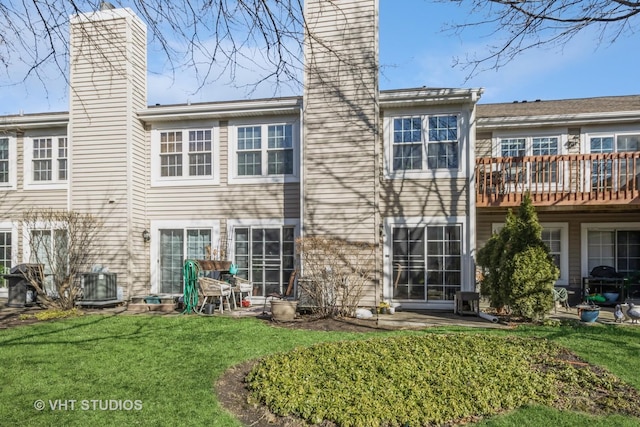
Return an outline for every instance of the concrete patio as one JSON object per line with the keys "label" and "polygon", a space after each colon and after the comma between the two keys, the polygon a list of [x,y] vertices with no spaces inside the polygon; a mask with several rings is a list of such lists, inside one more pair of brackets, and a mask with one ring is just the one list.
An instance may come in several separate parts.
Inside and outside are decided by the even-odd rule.
{"label": "concrete patio", "polygon": [[[488,328],[509,328],[514,326],[502,322],[494,323],[481,317],[473,315],[459,315],[449,311],[404,310],[400,309],[393,314],[375,314],[371,319],[345,319],[359,324],[386,329],[418,329],[437,326],[458,326]],[[182,315],[181,311],[175,307],[171,310],[142,311],[138,305],[131,311],[125,304],[114,307],[102,308],[83,307],[83,311],[89,313],[97,313],[131,315],[149,314],[154,315],[177,316]],[[251,307],[238,309],[224,312],[224,317],[245,317],[249,316],[270,319],[267,304],[265,314],[263,304],[257,304]],[[5,299],[0,299],[0,321],[12,317],[16,317],[22,314],[34,314],[43,309],[36,307],[8,307]],[[566,308],[560,307],[550,313],[549,319],[580,321],[576,307]],[[615,324],[613,313],[613,307],[601,307],[600,315],[596,323],[601,324]],[[632,325],[628,318],[622,325]],[[488,307],[480,305],[481,312]],[[212,316],[221,316],[217,311]]]}

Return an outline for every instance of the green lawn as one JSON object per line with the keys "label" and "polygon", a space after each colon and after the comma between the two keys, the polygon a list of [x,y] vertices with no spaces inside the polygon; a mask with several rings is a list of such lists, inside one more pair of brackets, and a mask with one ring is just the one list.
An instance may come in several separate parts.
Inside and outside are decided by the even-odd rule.
{"label": "green lawn", "polygon": [[[213,389],[215,381],[227,368],[242,361],[323,341],[371,338],[385,333],[356,334],[304,331],[273,327],[254,319],[187,316],[170,317],[148,316],[101,316],[94,315],[0,331],[0,426],[73,425],[83,426],[128,425],[194,425],[239,426],[238,422],[218,405]],[[640,357],[640,327],[589,327],[521,328],[512,331],[447,328],[430,329],[417,334],[453,332],[542,336],[555,341],[573,350],[588,361],[601,365],[636,388],[640,388],[640,376],[637,368]],[[593,426],[638,426],[640,421],[619,416],[599,417],[558,411],[544,407],[531,407],[487,420],[482,424],[489,426],[568,426],[589,424]],[[40,399],[44,404],[44,410],[34,409]],[[395,332],[388,335],[416,334],[414,332]],[[57,405],[66,401],[66,409]]]}

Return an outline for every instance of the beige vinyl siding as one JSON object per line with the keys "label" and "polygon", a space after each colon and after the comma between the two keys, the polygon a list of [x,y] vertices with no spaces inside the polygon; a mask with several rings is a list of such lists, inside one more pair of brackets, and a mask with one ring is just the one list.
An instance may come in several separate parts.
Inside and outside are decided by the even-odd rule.
{"label": "beige vinyl siding", "polygon": [[[318,235],[379,244],[377,190],[378,171],[376,167],[378,147],[378,77],[377,0],[356,0],[334,3],[316,0],[305,2],[305,13],[311,36],[305,40],[305,71],[303,171],[303,235]],[[375,279],[367,287],[361,304],[376,305],[379,271],[373,265],[371,273]],[[375,258],[380,260],[380,247]]]}
{"label": "beige vinyl siding", "polygon": [[317,234],[377,243],[376,224],[376,153],[378,108],[377,97],[377,6],[376,1],[345,1],[337,5],[319,1],[306,2],[306,15],[313,37],[322,41],[322,45],[311,39],[306,40],[307,61],[304,106],[304,148],[303,153],[304,229],[305,234]]}
{"label": "beige vinyl siding", "polygon": [[129,161],[128,195],[129,203],[130,232],[128,237],[130,254],[128,270],[130,274],[129,283],[132,295],[147,294],[150,285],[149,256],[149,244],[142,239],[142,232],[149,227],[146,216],[146,191],[149,173],[148,162],[150,154],[146,137],[146,130],[143,122],[137,118],[137,112],[145,108],[147,103],[147,84],[146,80],[147,70],[147,53],[146,48],[147,40],[146,29],[140,21],[132,19],[130,31],[131,42],[129,46],[131,56],[136,59],[129,62],[129,74],[134,84],[129,84],[129,110],[128,115],[131,135],[127,157]]}
{"label": "beige vinyl siding", "polygon": [[71,93],[72,164],[71,171],[71,209],[95,214],[104,223],[100,237],[100,262],[118,275],[118,283],[129,296],[133,288],[143,289],[148,287],[148,277],[141,233],[145,226],[144,215],[145,160],[144,129],[134,113],[146,105],[146,37],[144,25],[121,10],[97,12],[90,23],[76,20],[72,25],[72,49],[71,84],[74,89]]}
{"label": "beige vinyl siding", "polygon": [[466,179],[449,179],[405,180],[395,179],[384,181],[380,190],[381,194],[380,206],[383,217],[413,217],[454,216],[468,216],[468,184]]}
{"label": "beige vinyl siding", "polygon": [[[580,144],[581,136],[581,127],[576,127],[574,128],[569,128],[567,132],[568,136],[567,151],[570,154],[579,154],[581,149],[581,142]],[[579,142],[573,145],[573,141]],[[587,147],[585,147],[585,152],[587,151]]]}
{"label": "beige vinyl siding", "polygon": [[242,219],[299,218],[299,184],[294,182],[289,184],[237,185],[203,186],[191,187],[187,186],[150,188],[148,192],[148,215],[151,220],[170,219]]}
{"label": "beige vinyl siding", "polygon": [[217,165],[220,169],[220,182],[224,183],[228,182],[228,160],[229,152],[228,154],[229,131],[229,125],[227,120],[219,121],[220,152],[220,160]]}
{"label": "beige vinyl siding", "polygon": [[481,157],[493,157],[492,144],[492,136],[491,132],[478,132],[476,135],[476,157],[480,158]]}

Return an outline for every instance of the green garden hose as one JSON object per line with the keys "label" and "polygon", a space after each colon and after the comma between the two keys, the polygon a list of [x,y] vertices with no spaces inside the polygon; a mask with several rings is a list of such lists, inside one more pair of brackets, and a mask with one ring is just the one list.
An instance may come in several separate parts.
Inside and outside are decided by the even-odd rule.
{"label": "green garden hose", "polygon": [[198,301],[198,284],[197,284],[199,269],[199,265],[197,261],[193,260],[186,260],[183,268],[184,282],[184,291],[183,300],[185,308],[184,307],[183,314],[195,313]]}

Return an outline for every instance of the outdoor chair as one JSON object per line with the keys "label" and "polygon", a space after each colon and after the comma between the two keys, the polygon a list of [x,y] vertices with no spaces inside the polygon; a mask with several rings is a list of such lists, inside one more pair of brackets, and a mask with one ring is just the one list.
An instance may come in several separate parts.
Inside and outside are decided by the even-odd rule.
{"label": "outdoor chair", "polygon": [[554,308],[554,312],[557,312],[557,308],[558,302],[562,306],[568,311],[570,308],[568,301],[568,292],[566,288],[562,287],[554,287],[553,292]]}
{"label": "outdoor chair", "polygon": [[235,307],[235,300],[233,290],[230,284],[219,280],[207,277],[198,277],[199,291],[199,295],[204,297],[199,312],[201,315],[208,300],[211,304],[217,299],[219,303],[220,313],[224,314],[224,304],[226,303],[229,310],[231,310],[230,299],[233,300]]}
{"label": "outdoor chair", "polygon": [[253,283],[246,279],[235,276],[231,279],[234,283],[233,290],[237,296],[240,302],[240,305],[242,308],[243,294],[246,294],[250,302],[253,297]]}

